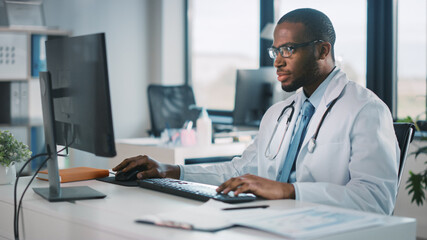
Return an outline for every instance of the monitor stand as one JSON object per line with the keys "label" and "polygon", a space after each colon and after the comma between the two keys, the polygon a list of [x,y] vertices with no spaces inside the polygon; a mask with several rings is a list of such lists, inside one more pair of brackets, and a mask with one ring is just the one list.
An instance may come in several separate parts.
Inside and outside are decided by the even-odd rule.
{"label": "monitor stand", "polygon": [[60,180],[57,155],[55,136],[55,127],[52,92],[52,84],[49,72],[40,72],[40,83],[43,115],[46,146],[50,160],[47,161],[48,169],[49,188],[33,188],[34,191],[41,196],[51,202],[66,201],[103,198],[107,196],[87,186],[71,187],[60,188]]}
{"label": "monitor stand", "polygon": [[64,187],[60,189],[60,194],[56,194],[51,191],[50,192],[50,188],[33,188],[34,191],[45,199],[51,202],[68,201],[82,200],[91,199],[97,199],[104,198],[107,196],[87,186],[82,186],[80,187]]}
{"label": "monitor stand", "polygon": [[[58,166],[57,156],[56,149],[50,149],[49,152],[51,152],[50,157],[48,161],[48,169],[49,187],[43,188],[33,188],[34,192],[38,194],[47,200],[51,202],[68,201],[82,200],[89,199],[97,199],[106,197],[106,195],[87,186],[69,187],[60,187],[60,180]],[[46,146],[50,146],[49,144]]]}
{"label": "monitor stand", "polygon": [[60,187],[60,180],[58,167],[57,154],[56,149],[51,149],[50,144],[47,144],[50,153],[50,158],[47,163],[48,169],[49,187],[43,188],[33,188],[34,191],[45,199],[51,202],[66,201],[70,201],[90,199],[97,199],[106,197],[106,195],[87,186],[69,187]]}
{"label": "monitor stand", "polygon": [[51,202],[68,201],[82,200],[89,199],[97,199],[106,197],[106,195],[87,186],[67,187],[60,187],[60,180],[58,166],[57,156],[56,149],[50,149],[49,152],[51,152],[50,157],[47,163],[48,165],[48,169],[49,187],[43,188],[33,188],[34,192],[41,196],[45,199]]}

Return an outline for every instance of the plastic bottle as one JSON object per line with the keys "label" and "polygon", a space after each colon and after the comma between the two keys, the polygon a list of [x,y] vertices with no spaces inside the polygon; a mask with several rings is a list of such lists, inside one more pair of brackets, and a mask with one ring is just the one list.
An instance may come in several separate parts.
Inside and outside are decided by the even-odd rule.
{"label": "plastic bottle", "polygon": [[197,137],[197,141],[198,145],[207,146],[207,145],[211,145],[212,141],[212,122],[208,115],[207,111],[204,107],[202,110],[196,123],[197,125],[197,129],[196,133]]}

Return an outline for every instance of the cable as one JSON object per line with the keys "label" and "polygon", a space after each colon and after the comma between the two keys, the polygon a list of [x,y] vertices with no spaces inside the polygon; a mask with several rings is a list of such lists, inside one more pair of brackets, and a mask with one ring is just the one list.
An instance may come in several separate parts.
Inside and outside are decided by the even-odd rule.
{"label": "cable", "polygon": [[37,174],[41,169],[46,162],[51,158],[49,157],[47,157],[39,167],[35,173],[32,177],[28,184],[26,186],[21,196],[17,210],[16,221],[17,238],[16,238],[16,235],[14,239],[19,239],[19,216],[21,208],[23,198],[27,190],[33,181]]}
{"label": "cable", "polygon": [[17,177],[16,178],[14,189],[14,229],[15,239],[19,239],[19,229],[17,229],[18,225],[17,224],[17,187],[19,179],[23,171],[28,164],[33,160],[39,157],[49,155],[46,153],[41,153],[43,154],[38,154],[34,156],[27,160],[18,173]]}
{"label": "cable", "polygon": [[[16,178],[14,189],[14,236],[16,240],[19,240],[19,216],[23,198],[27,190],[33,181],[35,177],[37,174],[50,158],[51,154],[50,152],[47,153],[37,154],[26,161],[24,165],[21,168]],[[42,156],[48,156],[42,163],[34,174],[30,181],[29,182],[26,186],[20,198],[19,204],[17,207],[17,189],[19,178],[20,178],[23,171],[28,164],[33,160]],[[74,143],[75,137],[75,135],[74,126],[71,126],[72,136],[71,142],[69,145],[66,136],[65,143],[65,147],[59,151],[57,151],[57,156],[65,157],[68,156],[68,146],[69,146]],[[65,150],[66,150],[66,154],[58,154],[60,153]]]}
{"label": "cable", "polygon": [[[24,198],[25,193],[37,174],[45,164],[50,158],[50,153],[42,153],[34,156],[27,160],[23,166],[21,168],[16,178],[14,189],[14,230],[15,240],[19,240],[19,214],[22,202],[23,196]],[[48,156],[39,167],[35,173],[34,172],[33,176],[30,181],[25,188],[25,189],[21,195],[21,196],[18,207],[17,206],[17,187],[19,179],[20,178],[23,171],[28,164],[33,160],[42,156]],[[68,148],[67,146],[57,152],[58,153],[63,152],[66,148],[68,152]],[[58,154],[58,156],[66,156],[68,155],[64,155]]]}

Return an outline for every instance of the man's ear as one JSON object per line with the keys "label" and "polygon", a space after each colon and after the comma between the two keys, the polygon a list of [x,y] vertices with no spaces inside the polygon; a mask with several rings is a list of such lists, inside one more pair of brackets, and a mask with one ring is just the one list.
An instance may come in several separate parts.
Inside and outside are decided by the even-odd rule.
{"label": "man's ear", "polygon": [[320,50],[319,59],[323,59],[321,60],[327,59],[325,58],[331,54],[331,44],[328,42],[324,42],[319,44],[320,46]]}

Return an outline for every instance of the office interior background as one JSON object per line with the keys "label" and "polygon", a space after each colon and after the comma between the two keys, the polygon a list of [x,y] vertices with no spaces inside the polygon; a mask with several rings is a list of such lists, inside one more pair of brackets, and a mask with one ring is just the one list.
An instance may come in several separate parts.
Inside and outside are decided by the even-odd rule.
{"label": "office interior background", "polygon": [[[197,105],[211,109],[232,111],[234,107],[236,69],[255,69],[272,63],[260,63],[266,55],[266,49],[260,49],[260,9],[265,2],[273,2],[274,9],[267,11],[275,16],[268,16],[273,24],[287,11],[301,7],[312,7],[325,12],[331,19],[335,26],[337,35],[336,52],[337,65],[346,71],[351,79],[362,85],[367,86],[367,56],[377,48],[387,48],[382,46],[367,47],[368,33],[368,1],[364,0],[341,1],[331,0],[322,2],[305,0],[297,1],[220,0],[216,1],[204,0],[187,1],[129,0],[122,2],[112,0],[102,1],[93,0],[89,1],[79,0],[68,1],[54,0],[43,0],[46,25],[71,31],[72,35],[81,35],[105,31],[107,38],[107,51],[116,138],[145,136],[150,126],[146,93],[147,85],[153,83],[173,85],[188,83],[194,88]],[[419,0],[407,0],[405,1],[371,1],[375,2],[388,2],[397,6],[394,18],[395,23],[387,22],[383,26],[397,25],[395,48],[390,48],[390,56],[394,58],[396,69],[383,69],[397,74],[393,82],[391,78],[388,85],[396,84],[393,95],[393,114],[395,118],[414,117],[426,111],[426,2]],[[382,11],[376,14],[387,14]]]}
{"label": "office interior background", "polygon": [[[187,83],[193,87],[197,105],[225,114],[230,113],[234,108],[236,69],[256,69],[262,66],[272,66],[265,49],[272,43],[268,25],[273,24],[285,13],[296,8],[309,7],[321,10],[329,16],[335,27],[337,38],[335,49],[337,65],[345,71],[352,80],[375,91],[389,106],[395,119],[420,116],[420,120],[426,120],[426,112],[427,7],[426,0],[301,0],[297,1],[281,0],[81,0],[42,0],[46,26],[68,31],[74,36],[102,32],[106,34],[107,51],[114,130],[116,139],[147,136],[147,130],[151,128],[146,87],[150,84],[178,85]],[[406,191],[401,189],[398,198],[396,215],[417,217],[418,237],[427,238],[427,221],[426,206],[417,206],[411,203]],[[75,165],[101,167],[103,159],[83,153],[77,155]],[[42,118],[40,100],[36,94],[31,94],[30,118]],[[408,162],[407,168],[422,168],[423,159],[418,159],[412,163]],[[39,92],[37,82],[32,80],[30,91]]]}

